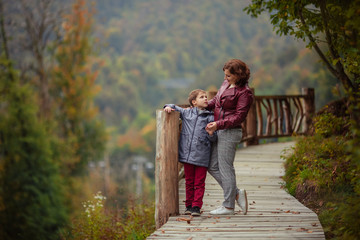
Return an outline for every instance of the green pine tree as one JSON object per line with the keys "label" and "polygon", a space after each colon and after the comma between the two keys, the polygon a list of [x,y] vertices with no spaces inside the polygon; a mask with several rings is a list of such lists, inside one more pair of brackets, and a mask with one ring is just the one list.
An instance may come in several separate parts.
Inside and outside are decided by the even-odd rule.
{"label": "green pine tree", "polygon": [[29,87],[20,85],[17,77],[7,59],[3,57],[0,60],[0,160],[0,239],[8,240],[31,239],[59,239],[59,232],[67,222],[67,215],[62,197],[61,180],[57,167],[52,159],[52,154],[50,145],[51,137],[47,136],[44,126],[38,119],[37,114],[38,109],[35,103],[34,95]]}

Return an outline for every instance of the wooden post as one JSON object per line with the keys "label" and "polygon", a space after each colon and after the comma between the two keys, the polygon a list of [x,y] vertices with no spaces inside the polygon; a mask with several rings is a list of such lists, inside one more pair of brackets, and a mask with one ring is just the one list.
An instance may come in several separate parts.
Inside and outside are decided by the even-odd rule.
{"label": "wooden post", "polygon": [[244,146],[257,145],[258,145],[257,130],[256,108],[255,97],[255,91],[252,87],[251,89],[254,95],[254,100],[246,118],[246,136],[252,138],[249,140],[244,142]]}
{"label": "wooden post", "polygon": [[167,113],[162,110],[156,110],[157,125],[156,148],[155,171],[155,220],[157,229],[167,222],[169,216],[177,215],[179,214],[178,173],[178,156],[179,116],[180,116],[178,112]]}
{"label": "wooden post", "polygon": [[305,95],[304,100],[305,106],[305,114],[304,133],[307,134],[308,134],[310,126],[312,121],[312,117],[314,116],[315,112],[315,92],[313,88],[302,88],[302,95]]}

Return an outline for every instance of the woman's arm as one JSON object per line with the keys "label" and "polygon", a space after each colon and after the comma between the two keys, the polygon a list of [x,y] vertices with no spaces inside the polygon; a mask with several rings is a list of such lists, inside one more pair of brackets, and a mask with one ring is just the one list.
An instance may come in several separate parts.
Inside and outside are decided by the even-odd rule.
{"label": "woman's arm", "polygon": [[230,115],[226,116],[225,119],[221,119],[217,121],[216,122],[216,129],[225,129],[229,128],[240,127],[242,122],[245,120],[249,110],[253,101],[253,95],[250,89],[245,91],[239,96],[239,97],[236,103],[236,108],[234,112]]}

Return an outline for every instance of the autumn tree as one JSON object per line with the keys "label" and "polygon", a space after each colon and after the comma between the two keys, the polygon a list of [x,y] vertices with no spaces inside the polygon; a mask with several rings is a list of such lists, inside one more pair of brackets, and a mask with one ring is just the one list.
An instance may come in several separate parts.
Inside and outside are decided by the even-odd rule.
{"label": "autumn tree", "polygon": [[254,17],[258,17],[263,12],[269,12],[271,21],[278,34],[283,35],[290,35],[307,42],[307,47],[316,51],[322,61],[329,70],[341,83],[348,97],[350,105],[350,112],[356,122],[360,121],[360,105],[359,101],[360,97],[360,53],[360,0],[347,0],[343,1],[333,0],[298,0],[292,1],[270,0],[252,0],[252,3],[244,9],[249,14]]}
{"label": "autumn tree", "polygon": [[[59,150],[59,160],[62,167],[62,173],[69,181],[69,187],[74,188],[74,182],[78,177],[82,177],[87,170],[88,162],[100,160],[105,147],[106,135],[101,121],[97,119],[97,109],[94,105],[93,98],[100,89],[95,83],[101,63],[95,59],[92,50],[92,38],[91,38],[93,19],[92,20],[93,11],[84,0],[77,0],[74,4],[71,13],[65,16],[65,20],[62,25],[64,33],[62,40],[55,51],[55,65],[53,71],[53,85],[52,85],[54,101],[54,115],[57,125],[55,131],[58,136],[61,144]],[[69,194],[81,190],[81,187],[72,190]]]}

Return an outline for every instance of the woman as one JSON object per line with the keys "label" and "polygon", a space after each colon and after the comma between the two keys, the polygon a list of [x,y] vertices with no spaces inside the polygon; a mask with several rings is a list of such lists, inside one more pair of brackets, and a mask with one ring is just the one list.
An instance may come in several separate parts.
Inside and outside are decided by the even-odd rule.
{"label": "woman", "polygon": [[235,169],[233,165],[236,149],[242,138],[242,134],[241,123],[245,120],[254,98],[251,90],[248,86],[248,80],[250,76],[250,71],[247,65],[242,61],[238,59],[232,59],[225,63],[223,68],[224,74],[224,81],[221,86],[216,95],[213,99],[209,101],[207,110],[214,110],[214,122],[208,123],[206,128],[209,132],[217,130],[218,141],[213,145],[212,154],[208,171],[217,181],[223,190],[224,200],[223,205],[209,213],[213,215],[230,215],[234,214],[235,200],[241,209],[243,214],[247,214],[248,206],[246,192],[244,189],[238,189],[236,183]]}

